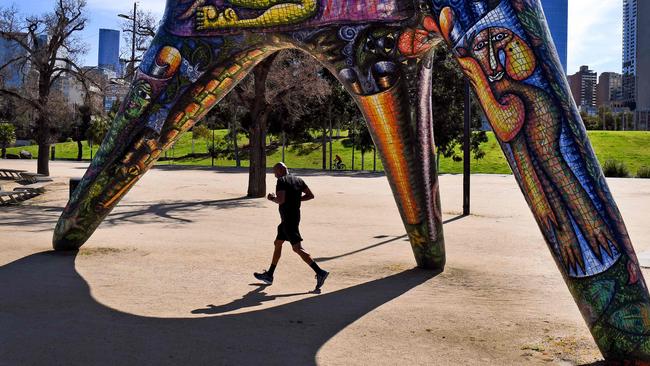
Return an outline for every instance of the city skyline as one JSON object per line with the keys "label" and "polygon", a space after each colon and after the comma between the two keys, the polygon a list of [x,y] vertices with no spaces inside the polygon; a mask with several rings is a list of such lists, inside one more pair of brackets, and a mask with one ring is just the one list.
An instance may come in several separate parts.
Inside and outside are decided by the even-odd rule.
{"label": "city skyline", "polygon": [[[615,72],[620,73],[622,69],[622,0],[603,0],[596,2],[589,0],[569,0],[568,45],[568,60],[567,74],[573,74],[583,65],[587,65],[598,73],[607,72]],[[114,0],[109,2],[100,0],[88,0],[87,12],[89,21],[82,34],[83,38],[88,44],[89,52],[82,58],[82,64],[89,66],[96,66],[98,58],[99,28],[120,29],[120,20],[116,14],[129,12],[132,8],[133,0]],[[15,5],[22,14],[38,14],[52,7],[52,0],[32,0],[28,2],[18,2],[10,0],[7,5]],[[165,2],[160,0],[138,0],[139,7],[145,10],[150,11],[158,18],[162,18]]]}

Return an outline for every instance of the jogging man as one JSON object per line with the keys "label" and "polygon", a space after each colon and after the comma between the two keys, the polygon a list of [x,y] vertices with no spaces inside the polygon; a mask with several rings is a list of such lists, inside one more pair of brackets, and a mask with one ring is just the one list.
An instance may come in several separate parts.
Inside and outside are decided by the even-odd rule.
{"label": "jogging man", "polygon": [[274,242],[275,247],[271,264],[269,270],[262,273],[254,273],[255,278],[269,285],[273,283],[273,273],[281,256],[282,246],[285,241],[290,241],[294,252],[298,254],[316,273],[316,286],[315,290],[319,290],[323,285],[329,273],[321,268],[301,246],[302,238],[299,231],[300,213],[301,202],[310,200],[315,197],[309,188],[301,178],[289,173],[288,169],[284,163],[280,162],[274,166],[273,171],[277,179],[276,194],[269,193],[267,199],[278,204],[281,218],[281,223],[278,225],[276,238]]}

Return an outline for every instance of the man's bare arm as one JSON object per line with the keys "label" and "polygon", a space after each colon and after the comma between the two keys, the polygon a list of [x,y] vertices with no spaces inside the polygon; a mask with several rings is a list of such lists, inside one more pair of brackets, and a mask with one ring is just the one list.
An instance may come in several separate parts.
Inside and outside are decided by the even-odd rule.
{"label": "man's bare arm", "polygon": [[310,187],[305,187],[302,192],[305,194],[302,196],[301,197],[301,201],[306,201],[314,199],[315,197],[314,195],[309,188]]}
{"label": "man's bare arm", "polygon": [[270,193],[267,195],[267,199],[276,203],[280,205],[284,203],[286,198],[286,196],[285,191],[276,191],[276,194]]}

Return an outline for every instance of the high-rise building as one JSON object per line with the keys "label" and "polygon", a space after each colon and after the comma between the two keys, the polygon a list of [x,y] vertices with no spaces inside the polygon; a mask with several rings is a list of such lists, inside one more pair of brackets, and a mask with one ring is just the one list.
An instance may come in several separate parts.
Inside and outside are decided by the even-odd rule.
{"label": "high-rise building", "polygon": [[622,85],[623,100],[629,108],[635,112],[635,127],[648,126],[650,110],[650,51],[650,24],[647,20],[650,16],[650,1],[644,0],[623,0],[623,61],[622,66],[623,70]]}
{"label": "high-rise building", "polygon": [[121,66],[119,58],[119,51],[120,33],[118,30],[106,29],[100,29],[99,32],[98,67],[108,69],[113,71],[120,75],[121,73]]}
{"label": "high-rise building", "polygon": [[596,109],[597,95],[596,91],[597,83],[597,72],[590,70],[588,66],[581,66],[579,71],[568,78],[572,94],[580,110],[589,113],[595,113]]}
{"label": "high-rise building", "polygon": [[622,75],[614,72],[604,72],[599,75],[597,90],[597,107],[603,106],[607,107],[618,106],[622,98]]}
{"label": "high-rise building", "polygon": [[[21,57],[27,57],[27,51],[21,47],[19,43],[12,39],[0,37],[0,66],[2,69],[0,72],[0,85],[9,88],[20,88],[23,84],[25,73],[20,70],[27,70],[22,66],[26,64],[26,60],[20,60]],[[26,33],[16,34],[16,35],[26,41],[28,37]]]}
{"label": "high-rise building", "polygon": [[542,0],[542,5],[551,33],[554,42],[562,65],[565,71],[567,70],[568,18],[568,0]]}

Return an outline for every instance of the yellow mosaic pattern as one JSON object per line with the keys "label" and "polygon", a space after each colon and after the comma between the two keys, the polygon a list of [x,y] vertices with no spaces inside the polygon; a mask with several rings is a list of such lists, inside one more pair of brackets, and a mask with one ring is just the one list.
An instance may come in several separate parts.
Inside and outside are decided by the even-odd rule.
{"label": "yellow mosaic pattern", "polygon": [[293,2],[288,2],[285,0],[230,0],[229,4],[243,8],[267,10],[258,17],[250,19],[241,19],[234,8],[230,7],[220,11],[214,6],[205,6],[197,9],[196,18],[196,26],[197,30],[208,30],[230,28],[264,28],[278,26],[295,24],[306,20],[316,15],[318,5],[317,0],[301,0]]}

